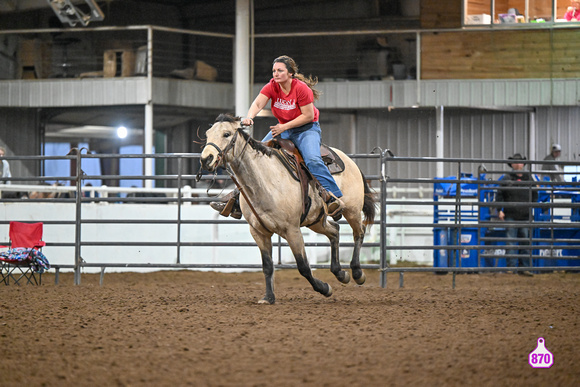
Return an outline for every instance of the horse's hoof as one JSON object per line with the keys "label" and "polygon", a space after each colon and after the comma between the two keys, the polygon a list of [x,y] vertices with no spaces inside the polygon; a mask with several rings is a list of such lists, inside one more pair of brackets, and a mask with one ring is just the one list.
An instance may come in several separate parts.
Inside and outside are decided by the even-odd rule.
{"label": "horse's hoof", "polygon": [[339,278],[339,281],[343,284],[348,284],[350,282],[351,278],[348,272],[344,271],[344,275],[342,279]]}
{"label": "horse's hoof", "polygon": [[359,285],[363,285],[366,281],[366,276],[363,271],[361,277],[357,279],[358,278],[355,278],[355,282]]}
{"label": "horse's hoof", "polygon": [[328,286],[328,290],[326,294],[325,293],[325,297],[329,297],[332,296],[333,292],[332,288],[331,286],[327,284]]}
{"label": "horse's hoof", "polygon": [[265,298],[264,298],[260,300],[259,299],[258,304],[264,304],[271,305],[275,303],[275,300],[269,300]]}

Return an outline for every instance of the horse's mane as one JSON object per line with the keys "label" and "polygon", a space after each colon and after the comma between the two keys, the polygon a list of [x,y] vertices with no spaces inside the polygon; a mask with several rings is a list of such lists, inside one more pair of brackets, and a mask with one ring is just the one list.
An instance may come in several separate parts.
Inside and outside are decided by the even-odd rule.
{"label": "horse's mane", "polygon": [[[271,156],[273,153],[273,149],[265,145],[261,142],[256,140],[253,138],[239,126],[237,128],[238,133],[245,139],[250,147],[255,150],[267,156]],[[238,124],[241,123],[241,118],[228,113],[224,114],[220,114],[216,119],[215,123],[222,122],[226,122],[234,124]]]}

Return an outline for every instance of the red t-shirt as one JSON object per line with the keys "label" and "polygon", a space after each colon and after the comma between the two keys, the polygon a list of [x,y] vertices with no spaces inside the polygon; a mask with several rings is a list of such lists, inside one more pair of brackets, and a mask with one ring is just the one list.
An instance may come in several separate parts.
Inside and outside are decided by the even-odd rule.
{"label": "red t-shirt", "polygon": [[577,20],[579,20],[580,18],[580,10],[573,9],[572,11],[568,11],[566,12],[564,17],[567,21],[571,21],[573,18]]}
{"label": "red t-shirt", "polygon": [[[300,106],[304,106],[313,103],[314,99],[312,91],[305,82],[299,80],[294,78],[292,80],[290,93],[286,96],[278,83],[271,79],[269,83],[264,86],[260,93],[271,99],[271,109],[273,114],[278,120],[282,124],[289,122],[301,115]],[[314,113],[313,123],[319,121],[319,110],[313,105]]]}

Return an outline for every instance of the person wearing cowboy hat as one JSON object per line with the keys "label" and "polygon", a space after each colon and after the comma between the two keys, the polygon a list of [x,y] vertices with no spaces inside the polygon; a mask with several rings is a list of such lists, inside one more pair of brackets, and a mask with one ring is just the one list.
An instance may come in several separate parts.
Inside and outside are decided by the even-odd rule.
{"label": "person wearing cowboy hat", "polygon": [[[506,236],[508,239],[505,244],[508,246],[507,255],[528,254],[529,250],[518,250],[510,247],[519,243],[513,239],[520,239],[520,244],[528,244],[530,233],[530,225],[533,220],[533,207],[524,204],[538,201],[538,194],[534,187],[530,182],[539,180],[536,176],[532,176],[529,172],[523,170],[525,165],[522,161],[528,160],[523,155],[517,153],[507,159],[512,161],[508,165],[512,168],[511,172],[505,175],[500,178],[500,186],[497,191],[495,201],[499,203],[504,203],[503,207],[499,207],[498,212],[498,217],[501,221],[505,221],[511,223],[520,223],[522,225],[506,227]],[[506,257],[506,266],[510,267],[521,266],[527,266],[526,261],[522,258],[514,258]],[[533,275],[527,271],[519,271],[518,274],[530,276]],[[512,206],[508,203],[514,203]]]}
{"label": "person wearing cowboy hat", "polygon": [[[561,153],[561,146],[558,144],[553,144],[551,148],[551,153],[542,160],[547,161],[556,161],[560,157]],[[559,164],[555,164],[542,164],[542,170],[548,171],[563,172],[563,167]],[[560,173],[549,173],[542,176],[547,177],[554,182],[564,182],[563,175]]]}

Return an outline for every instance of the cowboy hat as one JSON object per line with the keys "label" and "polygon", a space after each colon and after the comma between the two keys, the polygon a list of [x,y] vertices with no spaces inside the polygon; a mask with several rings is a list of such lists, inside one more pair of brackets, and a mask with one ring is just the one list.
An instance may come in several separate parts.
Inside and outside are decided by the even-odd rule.
{"label": "cowboy hat", "polygon": [[[520,153],[517,153],[512,156],[508,157],[508,160],[527,160],[527,158],[526,157],[521,155]],[[512,164],[510,163],[508,163],[508,166],[512,167]]]}

